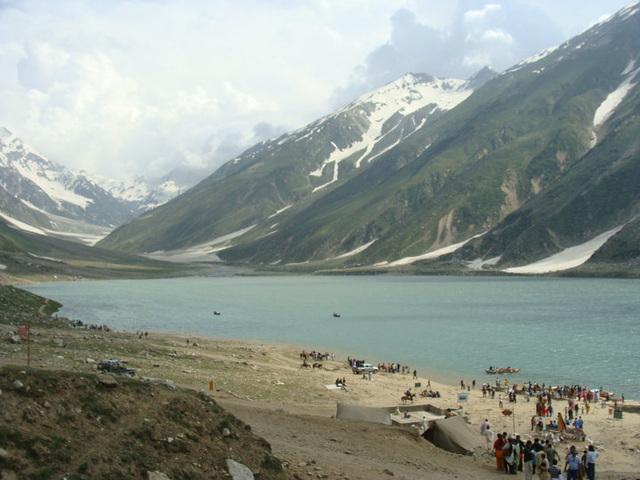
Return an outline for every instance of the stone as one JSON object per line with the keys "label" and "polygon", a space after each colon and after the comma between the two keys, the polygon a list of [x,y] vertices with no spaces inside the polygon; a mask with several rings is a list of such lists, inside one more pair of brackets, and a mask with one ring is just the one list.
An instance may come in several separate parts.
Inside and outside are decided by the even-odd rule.
{"label": "stone", "polygon": [[102,385],[109,388],[114,388],[118,386],[118,382],[117,381],[113,376],[109,375],[99,375],[98,378],[98,382]]}
{"label": "stone", "polygon": [[252,471],[246,466],[231,459],[227,459],[226,461],[229,473],[234,480],[254,480],[254,476]]}
{"label": "stone", "polygon": [[167,475],[162,472],[158,471],[149,472],[148,470],[147,475],[147,480],[172,480]]}

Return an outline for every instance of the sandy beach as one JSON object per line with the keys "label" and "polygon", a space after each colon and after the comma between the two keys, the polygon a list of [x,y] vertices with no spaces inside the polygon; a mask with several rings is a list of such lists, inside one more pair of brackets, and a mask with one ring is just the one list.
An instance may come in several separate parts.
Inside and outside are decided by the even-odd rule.
{"label": "sandy beach", "polygon": [[[353,374],[345,359],[322,360],[322,369],[302,368],[299,353],[304,349],[286,345],[250,344],[242,342],[223,342],[205,338],[195,338],[197,347],[185,348],[184,353],[196,351],[199,355],[217,357],[229,368],[217,372],[214,395],[217,401],[248,423],[254,425],[259,434],[269,441],[278,455],[295,464],[308,461],[296,451],[306,433],[280,432],[280,425],[294,414],[308,416],[308,422],[322,422],[336,433],[352,429],[351,423],[366,431],[378,429],[378,425],[330,419],[335,416],[337,403],[382,407],[397,406],[401,411],[409,405],[401,403],[401,397],[406,390],[421,391],[414,386],[431,384],[432,390],[440,392],[441,398],[416,397],[415,404],[430,404],[443,409],[460,409],[470,428],[481,439],[480,426],[486,418],[494,432],[518,433],[525,441],[537,436],[531,429],[531,418],[536,412],[534,399],[528,402],[521,394],[513,404],[503,395],[503,408],[499,404],[499,398],[484,397],[479,384],[474,388],[465,383],[465,391],[460,386],[437,383],[418,372],[415,380],[411,369],[405,374],[380,372],[370,376]],[[563,458],[570,445],[574,445],[582,452],[592,443],[600,453],[597,466],[597,479],[640,479],[640,414],[623,412],[623,419],[613,419],[612,402],[592,404],[588,414],[584,409],[584,402],[579,402],[580,414],[584,420],[585,441],[556,443],[556,448]],[[410,478],[496,478],[505,474],[496,470],[495,459],[490,452],[472,457],[451,454],[435,448],[419,436],[420,430],[416,427],[384,427],[383,431],[390,429],[406,429],[417,440],[409,455],[406,448],[396,450],[383,440],[371,437],[367,457],[374,458],[389,450],[409,463],[428,458],[432,472],[425,477],[422,466],[400,471],[380,469],[382,479],[391,472]],[[347,389],[327,389],[337,378],[346,378]],[[349,473],[349,478],[375,478],[375,467],[367,474]],[[216,352],[222,346],[238,351],[229,360],[228,352],[220,357]],[[553,404],[557,412],[567,405],[566,400],[555,400]],[[341,452],[339,447],[327,460],[334,465]],[[458,393],[467,391],[467,402],[458,403]],[[514,412],[508,417],[502,413],[506,408]],[[640,404],[626,400],[627,407]],[[487,381],[496,382],[493,377],[487,375]],[[390,462],[386,452],[383,462]],[[234,369],[232,363],[243,367]],[[545,424],[552,419],[544,418]]]}
{"label": "sandy beach", "polygon": [[[508,402],[505,394],[502,408],[497,397],[482,397],[481,382],[474,387],[436,383],[424,372],[418,372],[415,379],[410,365],[407,374],[379,372],[370,376],[353,374],[345,358],[324,359],[320,368],[303,368],[300,352],[314,350],[310,345],[283,345],[226,340],[194,335],[157,333],[109,332],[75,328],[51,330],[34,328],[32,351],[32,367],[95,371],[95,360],[103,358],[119,358],[136,371],[136,378],[162,378],[186,388],[207,392],[223,407],[251,426],[252,430],[271,444],[275,455],[284,461],[296,478],[382,479],[391,476],[409,479],[493,479],[506,474],[496,470],[495,460],[490,451],[467,457],[438,449],[421,437],[418,426],[401,427],[335,418],[338,403],[376,407],[407,407],[400,400],[406,390],[419,391],[431,383],[432,390],[441,392],[440,398],[415,398],[415,404],[430,404],[443,409],[458,409],[481,444],[485,443],[479,432],[482,423],[486,418],[495,432],[519,433],[525,440],[534,437],[531,427],[531,418],[535,413],[535,400],[528,402],[520,395],[515,403]],[[573,444],[581,451],[593,442],[600,454],[597,465],[597,479],[640,479],[640,414],[625,411],[622,419],[614,419],[608,404],[599,403],[583,414],[586,441],[555,444],[561,456]],[[26,344],[9,346],[4,341],[0,353],[0,363],[20,364],[26,360]],[[346,389],[333,388],[337,378],[346,378]],[[564,410],[565,401],[555,400],[555,411]],[[458,392],[467,392],[467,401],[458,403]],[[11,327],[1,324],[3,338]],[[514,414],[508,417],[501,412],[510,409]],[[626,407],[640,404],[626,400]],[[488,381],[496,382],[492,376],[486,375]]]}

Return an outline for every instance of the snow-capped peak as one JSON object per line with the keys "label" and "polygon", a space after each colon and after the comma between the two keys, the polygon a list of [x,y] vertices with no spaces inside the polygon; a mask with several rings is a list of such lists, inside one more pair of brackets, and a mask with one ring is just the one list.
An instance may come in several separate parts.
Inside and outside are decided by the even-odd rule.
{"label": "snow-capped peak", "polygon": [[[363,127],[360,139],[341,147],[331,141],[332,151],[319,167],[308,173],[312,177],[322,177],[326,168],[333,168],[333,174],[327,182],[314,188],[314,192],[339,180],[339,163],[357,154],[354,167],[359,168],[365,163],[370,163],[424,126],[429,117],[439,112],[452,109],[471,95],[476,87],[482,83],[479,77],[475,82],[456,79],[443,79],[424,74],[416,74],[408,73],[396,80],[376,90],[363,95],[354,101],[305,129],[293,133],[297,141],[313,138],[318,133],[330,122],[344,115],[358,116]],[[401,120],[412,116],[414,121],[408,123]]]}
{"label": "snow-capped peak", "polygon": [[8,130],[3,127],[0,132],[0,168],[4,171],[0,179],[0,184],[10,193],[12,189],[8,182],[13,175],[9,174],[9,170],[34,184],[61,208],[65,203],[77,206],[84,209],[93,200],[78,194],[71,188],[77,180],[76,176],[67,171],[62,167],[51,162],[32,148],[25,144]]}

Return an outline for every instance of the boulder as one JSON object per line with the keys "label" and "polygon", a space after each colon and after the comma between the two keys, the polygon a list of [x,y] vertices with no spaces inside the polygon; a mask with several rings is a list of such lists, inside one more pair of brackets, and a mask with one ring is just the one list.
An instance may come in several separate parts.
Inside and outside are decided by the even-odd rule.
{"label": "boulder", "polygon": [[118,382],[117,381],[113,376],[109,375],[99,375],[98,378],[98,382],[102,385],[109,388],[114,388],[118,386]]}
{"label": "boulder", "polygon": [[167,475],[162,472],[158,471],[155,471],[151,472],[147,472],[147,479],[150,480],[172,480]]}
{"label": "boulder", "polygon": [[231,459],[227,459],[226,461],[229,473],[234,480],[254,480],[254,476],[252,471],[246,466]]}

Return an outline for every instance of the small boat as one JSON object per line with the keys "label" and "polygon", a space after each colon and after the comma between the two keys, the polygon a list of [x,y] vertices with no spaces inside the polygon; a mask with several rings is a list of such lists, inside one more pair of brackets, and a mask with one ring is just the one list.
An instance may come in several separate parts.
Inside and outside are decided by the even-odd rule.
{"label": "small boat", "polygon": [[341,315],[338,313],[334,313],[331,315],[335,318],[340,318]]}
{"label": "small boat", "polygon": [[509,367],[505,368],[499,369],[496,371],[501,374],[503,374],[516,373],[520,371],[520,369]]}
{"label": "small boat", "polygon": [[504,374],[515,373],[520,371],[520,369],[510,367],[504,368],[495,369],[492,367],[488,368],[490,369],[485,369],[486,374]]}
{"label": "small boat", "polygon": [[220,315],[220,312],[216,310],[214,310],[213,314],[216,315]]}

